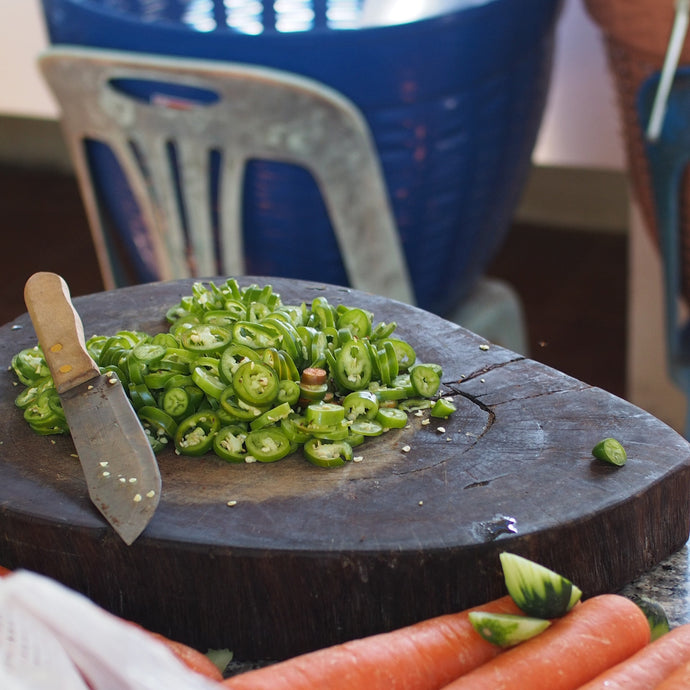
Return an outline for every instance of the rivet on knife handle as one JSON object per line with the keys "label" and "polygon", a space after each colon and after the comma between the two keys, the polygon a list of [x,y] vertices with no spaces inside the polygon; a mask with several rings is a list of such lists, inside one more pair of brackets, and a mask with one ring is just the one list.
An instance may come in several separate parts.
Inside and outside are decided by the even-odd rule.
{"label": "rivet on knife handle", "polygon": [[99,374],[99,369],[85,348],[83,325],[70,300],[69,288],[60,275],[48,272],[39,272],[32,275],[26,283],[24,292],[25,302],[36,331],[38,339],[41,344],[58,393],[66,391],[90,379]]}

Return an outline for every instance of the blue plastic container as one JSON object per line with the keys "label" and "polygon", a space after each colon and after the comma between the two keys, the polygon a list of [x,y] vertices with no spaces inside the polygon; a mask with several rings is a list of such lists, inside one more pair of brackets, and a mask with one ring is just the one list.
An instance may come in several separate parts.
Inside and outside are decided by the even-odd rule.
{"label": "blue plastic container", "polygon": [[[191,3],[170,0],[42,0],[51,42],[142,52],[252,63],[292,71],[324,82],[350,98],[361,110],[371,126],[420,307],[444,315],[466,297],[497,251],[509,227],[525,183],[549,85],[556,26],[562,0],[497,0],[412,23],[360,29],[333,28],[326,17],[336,4],[347,9],[347,0],[302,0],[309,22],[298,31],[278,31],[281,18],[270,3],[253,3],[261,9],[247,34],[228,26],[224,0]],[[244,229],[248,273],[348,284],[324,205],[313,180],[304,170],[274,162],[254,161],[246,176]],[[141,226],[108,157],[98,150],[91,156],[104,192],[113,205],[114,245],[121,244],[135,262],[131,283],[156,280],[155,270],[137,260],[129,236],[131,227]],[[193,22],[189,13],[193,4],[198,10]]]}

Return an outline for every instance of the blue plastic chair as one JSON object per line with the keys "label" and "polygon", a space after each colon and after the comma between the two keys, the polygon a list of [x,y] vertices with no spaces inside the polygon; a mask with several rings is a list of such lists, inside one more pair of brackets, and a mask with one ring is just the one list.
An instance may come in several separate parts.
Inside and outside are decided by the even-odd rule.
{"label": "blue plastic chair", "polygon": [[[668,97],[665,116],[659,136],[654,140],[647,140],[645,145],[651,179],[651,191],[654,199],[663,271],[665,334],[668,372],[671,378],[690,400],[690,321],[683,316],[680,305],[683,298],[682,287],[683,264],[681,246],[683,231],[681,214],[682,188],[683,177],[690,162],[690,67],[680,67],[676,72]],[[640,86],[637,105],[639,121],[644,127],[649,121],[660,78],[659,73],[655,73]],[[685,436],[690,439],[690,404],[685,425]]]}
{"label": "blue plastic chair", "polygon": [[[82,193],[105,285],[109,290],[122,284],[123,269],[89,163],[87,141],[106,146],[124,173],[143,222],[129,227],[137,258],[162,279],[247,274],[243,233],[241,186],[249,160],[255,157],[297,164],[309,171],[320,186],[351,286],[409,303],[415,300],[400,240],[391,212],[378,158],[367,126],[358,109],[339,94],[317,82],[277,70],[246,65],[85,48],[54,47],[42,54],[39,64],[60,105],[62,126]],[[305,261],[318,265],[322,259],[310,246],[300,246]]]}
{"label": "blue plastic chair", "polygon": [[[259,33],[253,35],[236,30],[229,24],[232,3],[216,0],[200,3],[163,0],[42,0],[51,43],[167,56],[240,63],[272,68],[309,78],[337,91],[359,108],[372,133],[418,306],[447,317],[473,293],[508,230],[531,167],[531,155],[540,124],[550,78],[556,23],[563,0],[493,0],[429,19],[400,25],[358,29],[336,29],[329,20],[343,0],[301,0],[293,4],[313,9],[313,25],[302,31],[279,31],[278,2],[246,3],[257,8]],[[243,221],[247,273],[348,284],[348,277],[328,215],[314,180],[297,166],[256,159],[249,163],[244,180]],[[137,259],[127,228],[139,222],[111,155],[100,147],[89,147],[89,157],[111,215],[113,234],[120,246]],[[204,13],[209,26],[200,31],[185,15],[193,6]],[[157,276],[137,265],[136,281],[157,280]],[[303,247],[320,257],[319,262],[305,261]]]}

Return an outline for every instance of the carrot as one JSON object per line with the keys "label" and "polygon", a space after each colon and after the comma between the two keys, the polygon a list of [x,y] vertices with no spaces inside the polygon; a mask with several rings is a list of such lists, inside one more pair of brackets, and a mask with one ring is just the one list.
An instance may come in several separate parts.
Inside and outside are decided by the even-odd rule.
{"label": "carrot", "polygon": [[153,637],[165,644],[180,661],[191,670],[196,672],[213,680],[220,681],[224,678],[216,665],[205,655],[195,649],[184,644],[170,639],[158,633],[149,632]]}
{"label": "carrot", "polygon": [[129,624],[140,629],[166,646],[173,654],[180,661],[191,670],[216,681],[221,681],[223,677],[220,671],[211,660],[199,651],[180,642],[172,640],[161,634],[151,631],[137,623],[124,619],[120,619]]}
{"label": "carrot", "polygon": [[506,596],[478,607],[458,613],[439,616],[392,631],[350,641],[298,656],[276,664],[229,678],[223,682],[226,690],[296,690],[321,688],[331,690],[350,690],[359,688],[370,690],[438,690],[453,679],[496,656],[502,650],[479,637],[468,618],[469,610],[480,610],[501,613],[520,613],[511,598]]}
{"label": "carrot", "polygon": [[690,662],[687,661],[674,671],[663,681],[657,685],[654,686],[654,690],[687,690],[690,686]]}
{"label": "carrot", "polygon": [[690,623],[673,629],[625,660],[601,674],[590,682],[582,686],[579,690],[646,690],[654,688],[681,666],[690,662]]}
{"label": "carrot", "polygon": [[5,576],[11,574],[12,571],[2,566],[0,566],[0,577]]}
{"label": "carrot", "polygon": [[604,594],[584,601],[542,633],[511,649],[448,685],[444,690],[486,690],[574,690],[612,666],[627,658],[649,643],[651,633],[646,617],[638,606],[623,596]]}

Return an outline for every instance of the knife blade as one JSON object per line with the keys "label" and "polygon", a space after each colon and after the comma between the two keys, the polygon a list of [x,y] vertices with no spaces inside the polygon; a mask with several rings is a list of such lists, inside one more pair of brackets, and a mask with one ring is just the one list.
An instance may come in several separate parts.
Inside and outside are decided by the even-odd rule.
{"label": "knife blade", "polygon": [[118,378],[113,375],[102,375],[86,348],[82,322],[72,303],[68,286],[61,276],[48,272],[39,272],[32,275],[25,284],[24,299],[41,347],[52,375],[85,477],[90,499],[127,545],[131,545],[146,527],[158,506],[161,490],[161,479],[156,459],[142,426]]}

